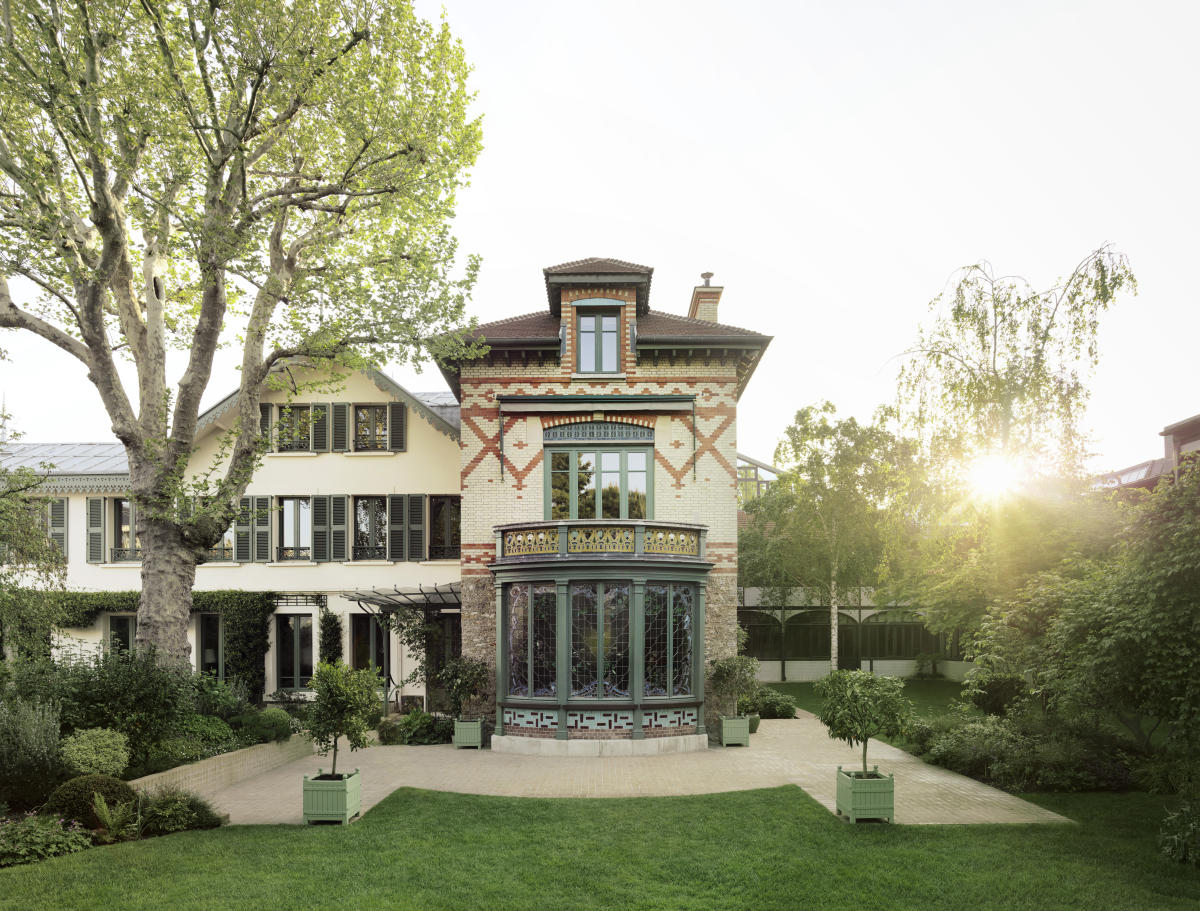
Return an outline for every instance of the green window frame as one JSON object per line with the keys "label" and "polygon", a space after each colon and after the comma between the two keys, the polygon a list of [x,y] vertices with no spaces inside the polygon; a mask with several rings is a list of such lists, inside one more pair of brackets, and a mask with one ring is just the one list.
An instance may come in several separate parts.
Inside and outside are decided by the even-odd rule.
{"label": "green window frame", "polygon": [[113,614],[108,616],[108,630],[105,642],[106,646],[115,650],[130,651],[134,648],[136,640],[137,619],[135,614]]}
{"label": "green window frame", "polygon": [[386,560],[388,552],[387,540],[388,530],[387,497],[383,495],[354,497],[354,517],[353,540],[351,559],[356,560]]}
{"label": "green window frame", "polygon": [[278,543],[276,558],[277,562],[296,561],[309,561],[313,560],[312,543],[313,522],[312,509],[312,501],[310,497],[285,496],[279,498]]}
{"label": "green window frame", "polygon": [[576,444],[568,447],[545,447],[545,469],[544,516],[547,521],[583,519],[654,519],[653,447]]}
{"label": "green window frame", "polygon": [[351,614],[351,665],[357,670],[372,668],[379,677],[386,677],[389,672],[390,652],[390,639],[388,632],[373,614]]}
{"label": "green window frame", "polygon": [[621,308],[587,308],[576,313],[576,371],[582,374],[615,374],[621,371]]}
{"label": "green window frame", "polygon": [[201,613],[198,618],[197,643],[197,671],[202,674],[211,674],[219,679],[225,679],[225,656],[224,625],[219,613]]}
{"label": "green window frame", "polygon": [[295,690],[306,689],[313,673],[313,614],[276,614],[276,642],[277,690]]}
{"label": "green window frame", "polygon": [[357,404],[353,406],[354,422],[354,451],[385,451],[389,450],[388,415],[388,406],[384,404]]}
{"label": "green window frame", "polygon": [[693,657],[695,653],[695,626],[696,588],[694,584],[648,581],[645,587],[644,606],[643,669],[643,689],[645,698],[690,696],[693,690]]}
{"label": "green window frame", "polygon": [[127,497],[118,497],[112,499],[113,507],[112,516],[115,546],[112,548],[111,557],[112,562],[135,562],[141,559],[140,537],[136,532],[137,512],[133,499]]}
{"label": "green window frame", "polygon": [[628,699],[632,697],[632,642],[633,588],[631,580],[594,581],[573,581],[569,585],[571,659],[570,663],[571,699]]}

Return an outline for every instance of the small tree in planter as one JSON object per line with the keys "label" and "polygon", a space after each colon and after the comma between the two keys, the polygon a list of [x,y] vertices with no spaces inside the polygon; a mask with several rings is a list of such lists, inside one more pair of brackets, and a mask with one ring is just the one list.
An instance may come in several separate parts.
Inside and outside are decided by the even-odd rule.
{"label": "small tree in planter", "polygon": [[711,662],[709,668],[709,685],[711,690],[719,699],[719,709],[730,708],[731,716],[721,715],[721,741],[723,746],[738,744],[749,746],[749,717],[738,715],[738,701],[740,697],[753,691],[757,686],[758,660],[749,656],[739,655]]}
{"label": "small tree in planter", "polygon": [[340,661],[319,663],[309,685],[314,690],[315,698],[309,710],[305,734],[316,746],[318,755],[332,754],[331,773],[304,778],[304,821],[340,821],[347,823],[361,809],[361,780],[357,769],[348,775],[336,773],[338,739],[345,737],[352,751],[369,746],[368,735],[373,721],[378,714],[377,677],[371,669],[355,670]]}
{"label": "small tree in planter", "polygon": [[491,669],[483,662],[477,659],[459,657],[448,661],[439,673],[438,680],[450,696],[452,712],[455,718],[454,744],[456,748],[473,747],[482,748],[482,719],[463,719],[463,705],[486,693],[491,677]]}
{"label": "small tree in planter", "polygon": [[835,671],[815,684],[814,690],[824,701],[816,716],[827,728],[831,738],[841,740],[852,746],[862,744],[862,772],[845,772],[838,766],[837,795],[837,810],[856,822],[859,817],[892,819],[894,807],[894,778],[878,773],[878,765],[871,771],[867,765],[868,740],[873,737],[899,735],[904,731],[912,712],[912,704],[903,693],[904,684],[901,679],[881,676],[862,670]]}

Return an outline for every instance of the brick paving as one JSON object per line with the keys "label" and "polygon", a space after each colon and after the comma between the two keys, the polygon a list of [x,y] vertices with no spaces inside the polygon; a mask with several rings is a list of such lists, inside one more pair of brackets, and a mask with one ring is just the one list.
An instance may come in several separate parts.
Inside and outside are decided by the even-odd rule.
{"label": "brick paving", "polygon": [[[797,785],[833,813],[836,766],[854,767],[861,762],[861,751],[832,740],[811,714],[801,711],[797,720],[764,720],[748,747],[712,748],[703,752],[640,757],[534,757],[455,749],[451,746],[374,746],[358,752],[339,751],[339,764],[345,769],[361,768],[363,813],[399,787],[499,796],[592,798],[687,795]],[[1010,823],[1064,823],[1070,820],[1012,795],[932,765],[886,744],[871,742],[867,760],[896,776],[896,822],[902,824]],[[328,758],[314,756],[287,764],[216,792],[212,801],[237,824],[301,824],[301,777],[328,765]]]}

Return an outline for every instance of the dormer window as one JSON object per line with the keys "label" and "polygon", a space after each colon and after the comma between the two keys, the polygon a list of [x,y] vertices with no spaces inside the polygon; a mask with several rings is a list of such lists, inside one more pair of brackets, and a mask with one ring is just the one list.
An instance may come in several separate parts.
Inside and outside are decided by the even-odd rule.
{"label": "dormer window", "polygon": [[578,373],[617,373],[619,369],[619,319],[617,310],[591,310],[578,316]]}

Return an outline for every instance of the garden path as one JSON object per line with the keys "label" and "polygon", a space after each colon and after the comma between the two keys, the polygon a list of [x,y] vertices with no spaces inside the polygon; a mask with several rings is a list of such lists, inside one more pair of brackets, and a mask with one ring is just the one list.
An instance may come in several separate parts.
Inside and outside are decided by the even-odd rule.
{"label": "garden path", "polygon": [[[340,765],[362,770],[362,808],[364,813],[398,787],[501,796],[590,798],[687,795],[755,789],[795,784],[833,812],[836,765],[854,768],[861,760],[861,751],[832,740],[812,714],[801,711],[797,720],[763,720],[749,747],[713,748],[703,752],[636,757],[533,757],[473,750],[456,750],[451,746],[375,746],[353,753],[339,751]],[[1006,823],[1064,823],[1070,820],[1015,796],[925,762],[891,745],[873,741],[869,746],[869,762],[896,776],[896,822],[903,824]],[[216,792],[211,797],[221,812],[229,813],[233,824],[301,823],[301,781],[329,759],[313,757],[294,761]]]}

